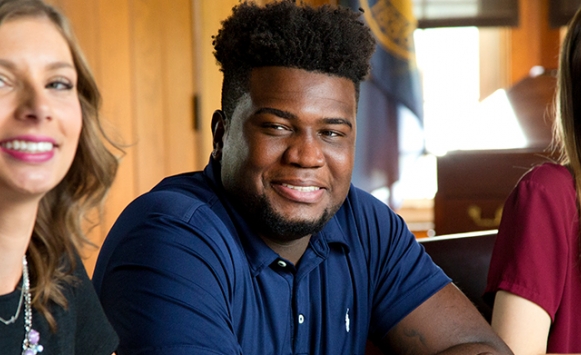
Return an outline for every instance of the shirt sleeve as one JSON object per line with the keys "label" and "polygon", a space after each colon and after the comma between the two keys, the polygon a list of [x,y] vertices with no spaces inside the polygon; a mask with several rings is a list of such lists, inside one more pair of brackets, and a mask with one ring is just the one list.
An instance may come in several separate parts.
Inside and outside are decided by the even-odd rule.
{"label": "shirt sleeve", "polygon": [[[142,355],[219,354],[242,354],[230,320],[232,312],[229,301],[233,292],[229,276],[234,273],[233,266],[226,255],[231,252],[220,234],[225,229],[207,207],[205,212],[196,212],[206,230],[213,230],[215,235],[209,235],[181,217],[152,212],[144,214],[137,208],[129,208],[120,217],[107,238],[113,244],[104,246],[103,264],[98,263],[96,273],[100,273],[97,288],[106,313],[120,337],[118,355],[138,354]],[[156,204],[160,201],[140,199],[140,203],[147,205]],[[176,203],[173,199],[164,198],[165,202]]]}
{"label": "shirt sleeve", "polygon": [[492,304],[495,292],[499,290],[504,290],[534,302],[547,311],[553,320],[561,299],[572,249],[569,244],[577,216],[574,191],[571,186],[571,178],[561,181],[534,172],[521,180],[505,203],[503,214],[490,265],[485,299]]}
{"label": "shirt sleeve", "polygon": [[369,245],[369,274],[372,279],[373,301],[370,329],[370,338],[375,342],[381,340],[389,330],[425,301],[452,281],[439,267],[435,265],[424,249],[416,240],[414,235],[410,232],[402,218],[381,202],[373,200],[362,203],[361,216],[365,222],[360,227],[361,235],[370,239],[364,243]]}

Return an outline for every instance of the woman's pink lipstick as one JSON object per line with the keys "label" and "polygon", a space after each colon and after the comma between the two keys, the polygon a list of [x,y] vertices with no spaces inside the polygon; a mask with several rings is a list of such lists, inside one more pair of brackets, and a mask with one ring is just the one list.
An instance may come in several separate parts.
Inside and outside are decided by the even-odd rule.
{"label": "woman's pink lipstick", "polygon": [[32,163],[42,163],[51,159],[54,155],[54,151],[55,143],[53,139],[48,137],[34,136],[19,136],[0,141],[0,149],[13,158],[23,162]]}

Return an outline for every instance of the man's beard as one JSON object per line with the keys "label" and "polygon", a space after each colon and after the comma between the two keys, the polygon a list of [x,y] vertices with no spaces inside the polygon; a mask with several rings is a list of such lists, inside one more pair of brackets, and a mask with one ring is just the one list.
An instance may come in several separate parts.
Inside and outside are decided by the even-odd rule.
{"label": "man's beard", "polygon": [[318,219],[312,220],[292,220],[287,218],[276,211],[267,199],[265,195],[257,196],[242,196],[241,203],[246,219],[249,223],[255,232],[264,237],[286,241],[296,240],[306,236],[314,234],[320,231],[339,209],[340,205],[325,209],[323,213]]}

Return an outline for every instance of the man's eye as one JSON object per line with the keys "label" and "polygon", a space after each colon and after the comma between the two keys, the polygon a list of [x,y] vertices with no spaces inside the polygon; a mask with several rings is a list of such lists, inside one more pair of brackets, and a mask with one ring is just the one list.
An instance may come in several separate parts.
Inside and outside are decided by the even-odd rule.
{"label": "man's eye", "polygon": [[323,131],[322,130],[321,135],[328,137],[338,137],[342,135],[338,132],[336,131],[332,131],[328,130],[330,131]]}
{"label": "man's eye", "polygon": [[276,124],[267,124],[266,127],[275,130],[286,130],[286,127],[284,125]]}

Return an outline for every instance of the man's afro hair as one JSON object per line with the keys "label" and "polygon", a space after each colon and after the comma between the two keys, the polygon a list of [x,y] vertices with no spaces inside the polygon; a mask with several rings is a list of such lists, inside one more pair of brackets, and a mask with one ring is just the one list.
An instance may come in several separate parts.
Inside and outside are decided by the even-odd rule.
{"label": "man's afro hair", "polygon": [[233,8],[233,14],[222,23],[222,27],[214,39],[215,56],[220,65],[224,75],[222,91],[222,106],[227,118],[230,118],[238,100],[248,89],[248,82],[251,70],[258,67],[277,66],[303,69],[308,71],[319,72],[346,78],[354,82],[357,91],[360,83],[368,74],[370,69],[369,60],[375,48],[375,42],[369,29],[360,19],[360,14],[345,8],[326,5],[318,7],[298,5],[292,0],[281,0],[261,6],[246,1]]}

